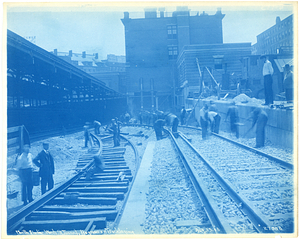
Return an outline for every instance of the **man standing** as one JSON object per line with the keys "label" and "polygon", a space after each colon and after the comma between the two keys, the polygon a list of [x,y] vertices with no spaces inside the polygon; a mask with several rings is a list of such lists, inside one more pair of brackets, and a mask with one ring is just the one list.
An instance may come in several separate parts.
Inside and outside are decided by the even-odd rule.
{"label": "man standing", "polygon": [[233,101],[228,109],[226,116],[225,121],[226,122],[228,115],[230,119],[230,125],[231,133],[236,133],[236,138],[239,138],[239,129],[237,124],[239,120],[238,115],[238,110],[237,106],[236,106],[234,101]]}
{"label": "man standing", "polygon": [[285,74],[284,79],[284,83],[283,81],[285,91],[286,99],[287,103],[293,103],[293,74],[292,72],[289,64],[286,64],[284,68]]}
{"label": "man standing", "polygon": [[33,201],[32,195],[33,183],[33,173],[32,175],[33,168],[32,159],[32,155],[29,151],[30,146],[27,144],[23,146],[23,152],[16,160],[16,167],[19,171],[19,176],[21,180],[22,186],[22,197],[23,205],[25,205],[29,202]]}
{"label": "man standing", "polygon": [[186,113],[185,107],[183,106],[180,114],[181,124],[182,125],[184,125],[185,121],[185,117]]}
{"label": "man standing", "polygon": [[52,189],[54,185],[53,175],[55,171],[54,166],[54,161],[52,156],[48,150],[49,148],[49,143],[44,142],[43,145],[43,150],[34,158],[33,162],[40,168],[39,173],[40,178],[41,176],[41,191],[43,195],[47,190],[46,191],[47,184],[48,186],[48,190]]}
{"label": "man standing", "polygon": [[206,139],[207,137],[208,120],[208,105],[206,104],[201,108],[200,113],[200,122],[202,130],[202,139]]}
{"label": "man standing", "polygon": [[100,134],[100,130],[101,124],[100,122],[95,120],[94,123],[94,127],[95,133],[96,135]]}
{"label": "man standing", "polygon": [[118,133],[119,133],[118,126],[115,119],[112,119],[111,124],[111,129],[113,132],[113,137],[114,147],[116,147],[120,146],[119,136]]}
{"label": "man standing", "polygon": [[272,65],[268,58],[266,56],[262,56],[262,58],[264,61],[263,70],[264,84],[265,100],[265,104],[263,105],[268,105],[273,104],[273,96],[272,81],[272,76],[274,72]]}

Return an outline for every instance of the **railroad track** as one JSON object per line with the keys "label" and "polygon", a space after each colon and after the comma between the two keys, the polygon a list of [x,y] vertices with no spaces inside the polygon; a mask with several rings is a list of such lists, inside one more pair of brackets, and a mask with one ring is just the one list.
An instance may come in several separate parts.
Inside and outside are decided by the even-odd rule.
{"label": "railroad track", "polygon": [[[85,233],[97,230],[103,230],[108,226],[115,228],[117,225],[127,200],[134,178],[124,158],[126,147],[118,147],[114,148],[109,145],[105,146],[101,139],[92,134],[95,147],[87,154],[81,157],[77,164],[77,174],[66,182],[59,186],[47,192],[39,198],[30,203],[17,212],[7,218],[7,234],[11,235],[29,231],[32,233],[45,230],[50,231],[71,231],[78,230]],[[106,166],[103,172],[94,174],[91,178],[87,179],[86,174],[92,167],[94,163],[93,156],[103,156]],[[126,138],[122,136],[123,141],[127,141],[133,148],[137,163],[139,164],[138,155],[136,149]],[[123,180],[117,180],[121,171],[125,176]],[[103,139],[108,141],[112,136]]]}
{"label": "railroad track", "polygon": [[[194,154],[198,154],[198,158],[202,160],[212,171],[217,181],[221,183],[223,189],[230,193],[232,199],[245,215],[249,216],[251,211],[254,213],[253,220],[249,218],[259,232],[273,233],[271,232],[290,233],[294,231],[294,178],[293,165],[283,160],[247,146],[240,144],[218,135],[211,136],[209,140],[201,140],[201,136],[194,128],[185,130],[183,127],[181,131],[189,133],[189,136],[185,136],[182,132],[177,140],[181,145],[186,144]],[[192,129],[195,133],[193,135]],[[191,140],[192,144],[188,141]]]}

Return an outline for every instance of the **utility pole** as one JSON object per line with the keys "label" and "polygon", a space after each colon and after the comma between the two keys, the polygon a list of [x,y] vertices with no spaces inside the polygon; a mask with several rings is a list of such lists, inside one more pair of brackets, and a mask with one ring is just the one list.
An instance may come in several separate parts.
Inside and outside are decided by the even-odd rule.
{"label": "utility pole", "polygon": [[154,82],[153,78],[150,79],[151,89],[151,97],[152,111],[154,111]]}

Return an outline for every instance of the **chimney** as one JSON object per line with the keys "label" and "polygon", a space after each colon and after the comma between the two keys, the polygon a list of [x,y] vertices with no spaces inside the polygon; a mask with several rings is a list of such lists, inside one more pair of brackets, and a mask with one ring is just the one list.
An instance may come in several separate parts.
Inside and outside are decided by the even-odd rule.
{"label": "chimney", "polygon": [[280,23],[281,21],[280,17],[278,15],[276,18],[276,25]]}
{"label": "chimney", "polygon": [[124,19],[129,19],[129,12],[124,12]]}
{"label": "chimney", "polygon": [[57,49],[54,49],[54,55],[58,56],[57,55]]}
{"label": "chimney", "polygon": [[145,13],[145,18],[157,18],[157,12],[156,8],[146,8],[144,9]]}
{"label": "chimney", "polygon": [[217,8],[217,10],[216,14],[222,14],[221,9],[222,8]]}
{"label": "chimney", "polygon": [[158,9],[160,13],[160,18],[163,18],[164,16],[164,14],[165,8],[160,8]]}
{"label": "chimney", "polygon": [[86,52],[84,52],[86,51],[82,52],[82,58],[86,58]]}
{"label": "chimney", "polygon": [[69,50],[69,57],[72,57],[72,50]]}

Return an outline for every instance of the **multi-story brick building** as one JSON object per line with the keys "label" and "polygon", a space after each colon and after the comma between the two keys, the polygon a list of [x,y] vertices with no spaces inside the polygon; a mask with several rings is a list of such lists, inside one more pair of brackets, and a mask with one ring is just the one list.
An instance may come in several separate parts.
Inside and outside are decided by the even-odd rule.
{"label": "multi-story brick building", "polygon": [[[126,63],[127,92],[129,101],[129,105],[136,109],[142,107],[146,108],[157,107],[164,110],[174,106],[175,102],[175,90],[178,85],[176,60],[179,53],[185,45],[204,44],[223,44],[222,23],[224,16],[219,8],[215,15],[209,15],[205,13],[193,13],[186,7],[177,7],[176,12],[175,10],[170,17],[163,8],[158,9],[145,9],[145,18],[131,19],[128,12],[124,12],[124,18],[122,19],[125,29]],[[156,100],[153,100],[154,96]]]}
{"label": "multi-story brick building", "polygon": [[276,17],[276,24],[263,32],[257,36],[257,43],[253,45],[253,49],[252,53],[258,55],[266,54],[270,54],[289,53],[293,51],[293,14],[281,21],[280,17]]}

